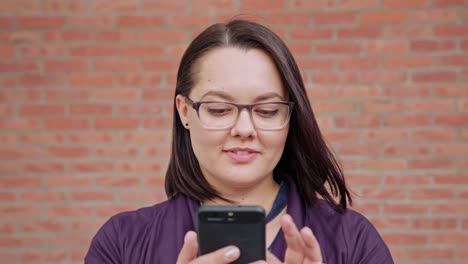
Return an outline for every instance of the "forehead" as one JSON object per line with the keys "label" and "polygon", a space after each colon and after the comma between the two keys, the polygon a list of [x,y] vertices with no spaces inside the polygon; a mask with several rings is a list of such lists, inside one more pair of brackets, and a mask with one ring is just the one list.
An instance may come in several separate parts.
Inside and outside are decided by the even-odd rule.
{"label": "forehead", "polygon": [[259,49],[248,49],[248,50],[232,47],[223,47],[211,51],[206,54],[197,62],[197,66],[194,70],[195,85],[192,90],[191,94],[202,96],[206,93],[213,92],[225,93],[237,100],[250,100],[254,97],[267,93],[275,93],[284,99],[285,93],[279,73],[273,61],[267,53]]}

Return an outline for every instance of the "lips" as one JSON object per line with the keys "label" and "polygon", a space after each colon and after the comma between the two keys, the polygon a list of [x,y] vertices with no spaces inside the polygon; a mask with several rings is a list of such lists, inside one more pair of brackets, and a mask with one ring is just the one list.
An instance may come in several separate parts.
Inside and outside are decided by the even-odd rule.
{"label": "lips", "polygon": [[231,148],[233,149],[228,149],[224,151],[234,163],[248,163],[252,161],[256,158],[259,153],[258,151],[248,148]]}

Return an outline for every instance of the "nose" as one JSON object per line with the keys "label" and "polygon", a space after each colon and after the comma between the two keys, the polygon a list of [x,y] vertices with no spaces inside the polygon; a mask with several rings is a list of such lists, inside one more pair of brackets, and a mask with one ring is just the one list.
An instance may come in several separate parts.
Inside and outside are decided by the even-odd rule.
{"label": "nose", "polygon": [[231,135],[234,136],[239,136],[245,138],[249,137],[255,134],[256,131],[249,111],[246,109],[244,109],[239,112],[239,114],[238,118],[231,130]]}

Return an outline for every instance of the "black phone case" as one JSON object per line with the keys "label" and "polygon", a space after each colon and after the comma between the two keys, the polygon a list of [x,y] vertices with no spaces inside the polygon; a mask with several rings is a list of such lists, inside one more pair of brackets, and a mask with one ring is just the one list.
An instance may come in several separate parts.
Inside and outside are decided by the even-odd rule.
{"label": "black phone case", "polygon": [[241,253],[240,258],[232,263],[242,264],[265,259],[265,213],[262,207],[256,206],[201,206],[198,210],[197,219],[199,248],[200,254],[206,254],[228,245],[235,245],[239,248]]}

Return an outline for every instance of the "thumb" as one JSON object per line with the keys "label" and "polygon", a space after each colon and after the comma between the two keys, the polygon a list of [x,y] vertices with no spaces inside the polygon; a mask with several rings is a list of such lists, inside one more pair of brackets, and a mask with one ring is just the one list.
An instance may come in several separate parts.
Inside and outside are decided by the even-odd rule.
{"label": "thumb", "polygon": [[198,247],[197,234],[193,231],[188,231],[185,236],[184,239],[184,243],[177,260],[177,264],[184,264],[188,263],[197,257],[198,253]]}

